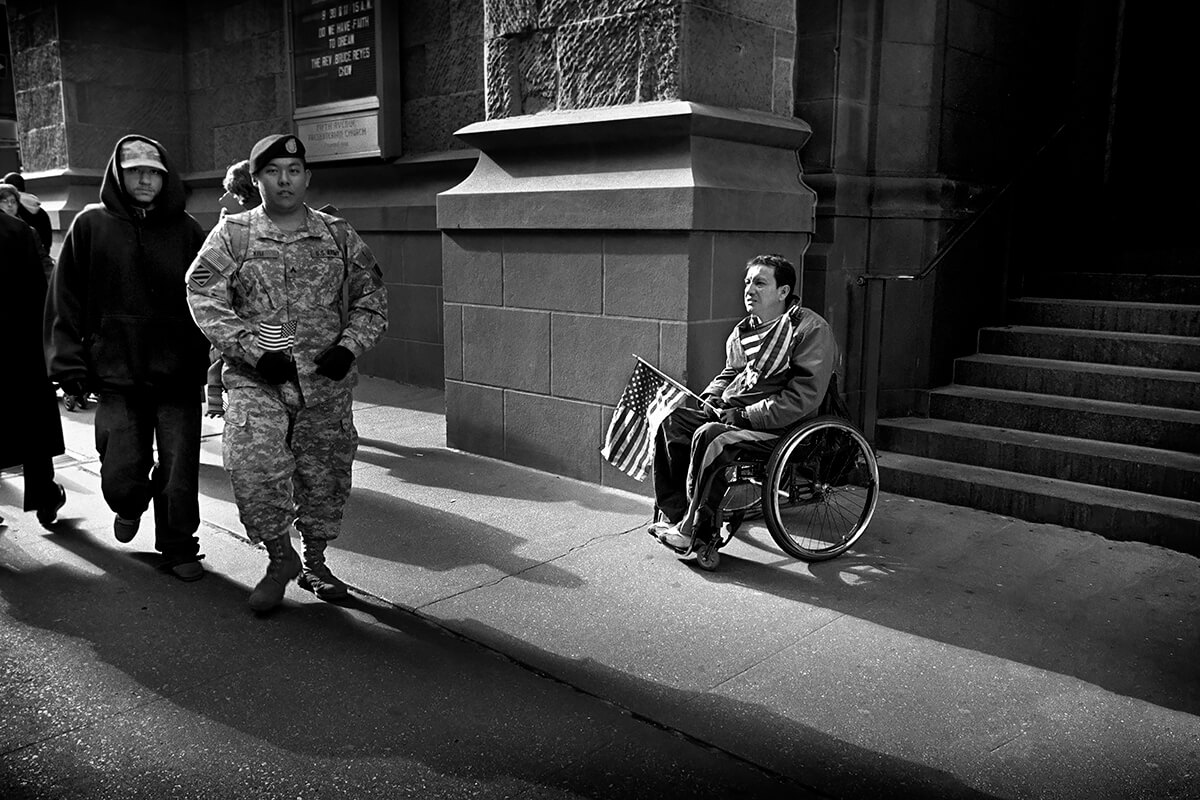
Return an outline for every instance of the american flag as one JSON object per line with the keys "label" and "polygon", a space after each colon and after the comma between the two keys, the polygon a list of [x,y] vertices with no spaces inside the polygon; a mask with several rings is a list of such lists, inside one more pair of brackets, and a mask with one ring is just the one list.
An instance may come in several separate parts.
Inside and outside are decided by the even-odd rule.
{"label": "american flag", "polygon": [[274,324],[263,322],[259,322],[257,339],[259,347],[267,351],[278,351],[285,350],[293,346],[297,328],[296,322],[292,321],[281,324]]}
{"label": "american flag", "polygon": [[674,409],[680,406],[686,397],[684,391],[657,373],[648,365],[639,360],[621,396],[611,421],[601,452],[602,456],[619,469],[639,481],[644,480],[652,460],[653,436],[659,425]]}
{"label": "american flag", "polygon": [[799,306],[795,305],[768,327],[756,326],[740,334],[740,340],[748,362],[745,369],[748,380],[746,386],[753,387],[762,378],[769,377],[788,365],[791,350],[795,335],[795,327]]}

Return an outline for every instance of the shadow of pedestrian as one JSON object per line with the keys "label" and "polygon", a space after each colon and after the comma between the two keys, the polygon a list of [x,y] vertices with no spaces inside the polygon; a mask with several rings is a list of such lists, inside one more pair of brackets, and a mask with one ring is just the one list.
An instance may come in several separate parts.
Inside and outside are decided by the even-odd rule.
{"label": "shadow of pedestrian", "polygon": [[569,502],[593,510],[619,513],[651,515],[651,500],[582,483],[547,473],[444,448],[410,447],[386,440],[361,438],[356,460],[383,468],[393,478],[424,486],[456,490],[473,494],[512,498],[539,503]]}
{"label": "shadow of pedestrian", "polygon": [[553,564],[516,553],[528,540],[503,529],[466,517],[370,489],[356,489],[345,511],[344,527],[356,533],[336,539],[336,548],[398,564],[406,564],[435,572],[443,572],[474,565],[488,565],[509,576],[554,586],[573,588],[583,585],[583,578]]}
{"label": "shadow of pedestrian", "polygon": [[403,796],[414,786],[436,787],[438,796],[476,795],[486,787],[503,796],[654,797],[797,797],[796,785],[677,739],[589,697],[390,606],[354,596],[343,609],[315,601],[292,602],[266,618],[255,617],[245,606],[246,589],[214,571],[198,583],[183,585],[78,531],[53,537],[79,564],[0,563],[0,593],[9,619],[56,635],[49,638],[9,633],[5,673],[13,690],[3,704],[11,712],[0,735],[1,786],[115,787],[128,795],[148,796],[147,781],[170,786],[205,786],[206,796],[308,796],[318,787],[324,796],[366,798]]}

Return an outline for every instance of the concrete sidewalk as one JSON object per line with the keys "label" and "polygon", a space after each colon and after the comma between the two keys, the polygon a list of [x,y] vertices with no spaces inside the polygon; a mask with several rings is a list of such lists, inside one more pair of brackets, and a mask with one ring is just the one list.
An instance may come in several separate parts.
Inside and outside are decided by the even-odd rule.
{"label": "concrete sidewalk", "polygon": [[[855,549],[832,561],[809,565],[782,555],[762,528],[743,532],[725,550],[714,574],[680,561],[643,532],[652,512],[649,499],[446,449],[441,392],[365,378],[355,397],[361,443],[343,537],[331,549],[330,564],[364,602],[385,601],[671,732],[675,731],[820,795],[842,797],[959,796],[1098,798],[1200,798],[1200,559],[1148,545],[1108,541],[1092,534],[884,494],[870,528]],[[266,565],[264,552],[226,544],[245,540],[220,459],[219,422],[206,422],[201,506],[208,578],[252,586]],[[61,516],[72,516],[73,472],[97,473],[90,416],[63,414],[70,457],[59,467],[70,496]],[[293,585],[276,619],[315,601]],[[3,515],[18,513],[5,499]]]}

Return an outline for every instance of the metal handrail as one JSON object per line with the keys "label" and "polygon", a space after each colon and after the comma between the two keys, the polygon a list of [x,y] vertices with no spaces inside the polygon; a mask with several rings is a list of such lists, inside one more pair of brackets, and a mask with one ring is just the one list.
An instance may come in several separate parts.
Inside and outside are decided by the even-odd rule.
{"label": "metal handrail", "polygon": [[954,248],[998,203],[1041,159],[1051,146],[1071,126],[1071,120],[1061,123],[1056,130],[1026,162],[1010,180],[991,198],[983,208],[949,236],[922,270],[915,274],[880,274],[866,273],[856,276],[856,284],[863,287],[871,280],[885,281],[892,280],[923,280],[936,269]]}
{"label": "metal handrail", "polygon": [[882,353],[882,322],[884,314],[887,281],[913,281],[925,279],[944,261],[949,254],[999,202],[1039,162],[1050,147],[1070,127],[1072,120],[1063,122],[1038,150],[1017,172],[984,206],[981,210],[952,232],[923,269],[914,274],[862,274],[856,277],[857,286],[866,286],[865,301],[863,305],[864,323],[862,358],[863,395],[862,416],[862,429],[873,444],[875,440],[875,426],[877,421],[879,384]]}

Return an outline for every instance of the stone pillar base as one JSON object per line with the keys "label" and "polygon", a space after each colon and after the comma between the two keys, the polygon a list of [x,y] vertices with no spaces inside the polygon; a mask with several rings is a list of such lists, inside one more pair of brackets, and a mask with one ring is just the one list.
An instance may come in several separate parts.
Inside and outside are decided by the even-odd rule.
{"label": "stone pillar base", "polygon": [[602,461],[598,451],[614,407],[633,367],[635,353],[698,390],[723,366],[725,338],[742,314],[741,285],[745,261],[758,253],[780,252],[800,267],[814,228],[815,193],[804,183],[797,154],[811,133],[805,122],[684,102],[666,102],[496,120],[468,126],[457,135],[481,153],[473,174],[438,197],[437,222],[442,232],[446,361],[447,439],[451,446],[582,479],[639,491],[647,490]]}

